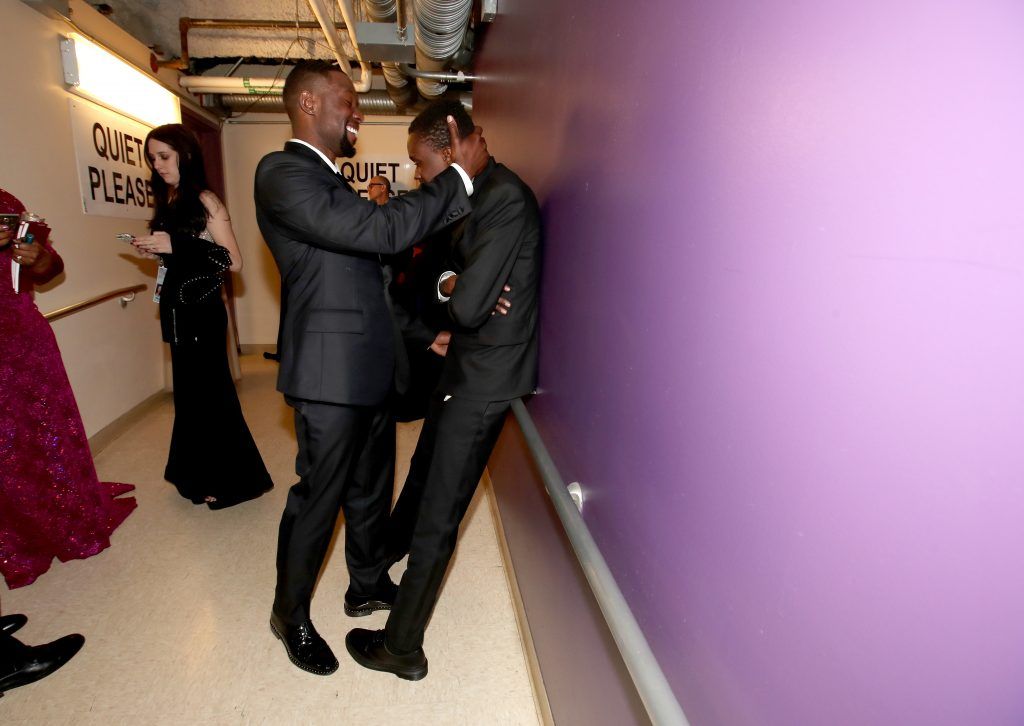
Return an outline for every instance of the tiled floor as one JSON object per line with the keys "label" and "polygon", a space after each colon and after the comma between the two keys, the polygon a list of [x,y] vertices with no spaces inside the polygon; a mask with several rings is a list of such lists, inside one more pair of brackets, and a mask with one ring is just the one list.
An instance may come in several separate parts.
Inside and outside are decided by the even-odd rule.
{"label": "tiled floor", "polygon": [[[36,684],[11,691],[0,700],[0,724],[274,724],[538,724],[533,695],[488,504],[489,492],[481,488],[467,517],[456,556],[425,641],[431,671],[425,680],[412,683],[357,667],[344,649],[344,635],[351,626],[382,628],[386,613],[355,620],[343,615],[340,599],[348,582],[340,545],[327,564],[313,602],[313,619],[342,662],[340,670],[328,678],[306,674],[292,666],[267,625],[273,588],[276,529],[288,487],[292,483],[295,446],[290,413],[274,389],[275,366],[255,358],[243,358],[245,379],[238,385],[247,419],[277,486],[270,495],[217,513],[182,500],[161,477],[172,418],[169,401],[100,453],[97,463],[101,479],[136,483],[139,507],[114,535],[111,549],[89,560],[59,563],[29,587],[9,592],[0,584],[3,612],[25,612],[31,620],[21,633],[25,642],[38,643],[75,630],[88,638],[82,652],[58,673]],[[399,483],[403,479],[420,424],[405,424],[399,430]],[[396,582],[404,567],[404,561],[391,570]]]}

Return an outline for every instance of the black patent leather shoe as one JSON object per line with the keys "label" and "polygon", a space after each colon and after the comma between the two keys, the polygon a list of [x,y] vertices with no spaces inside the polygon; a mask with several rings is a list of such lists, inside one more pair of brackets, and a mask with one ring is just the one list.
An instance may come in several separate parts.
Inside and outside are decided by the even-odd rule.
{"label": "black patent leather shoe", "polygon": [[11,615],[0,616],[0,636],[5,635],[11,635],[24,626],[27,621],[27,617],[22,614],[9,614]]}
{"label": "black patent leather shoe", "polygon": [[360,617],[369,615],[377,611],[391,610],[397,595],[398,587],[389,578],[385,578],[378,586],[377,591],[370,596],[358,597],[353,597],[350,592],[346,592],[344,599],[344,612],[351,617]]}
{"label": "black patent leather shoe", "polygon": [[428,664],[422,647],[409,654],[395,654],[386,647],[384,630],[374,631],[358,628],[350,631],[346,637],[346,646],[353,659],[360,665],[368,669],[391,673],[402,679],[413,681],[421,680],[427,675]]}
{"label": "black patent leather shoe", "polygon": [[47,644],[32,647],[24,645],[12,637],[7,637],[0,653],[0,696],[8,690],[35,682],[53,673],[69,661],[81,648],[85,641],[81,634],[70,634]]}
{"label": "black patent leather shoe", "polygon": [[325,640],[318,634],[311,621],[308,620],[297,626],[289,626],[276,616],[272,614],[270,622],[271,629],[275,636],[282,641],[290,661],[300,669],[318,675],[330,675],[338,669],[339,663]]}

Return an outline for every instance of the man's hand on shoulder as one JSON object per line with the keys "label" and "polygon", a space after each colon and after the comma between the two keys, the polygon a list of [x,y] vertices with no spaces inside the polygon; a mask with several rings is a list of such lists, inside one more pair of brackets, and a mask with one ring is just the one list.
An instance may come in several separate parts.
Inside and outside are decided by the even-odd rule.
{"label": "man's hand on shoulder", "polygon": [[471,178],[475,177],[484,170],[488,162],[489,156],[486,143],[480,126],[475,126],[473,132],[463,138],[460,138],[457,124],[452,116],[447,116],[447,122],[451,141],[452,155],[452,162],[458,164]]}

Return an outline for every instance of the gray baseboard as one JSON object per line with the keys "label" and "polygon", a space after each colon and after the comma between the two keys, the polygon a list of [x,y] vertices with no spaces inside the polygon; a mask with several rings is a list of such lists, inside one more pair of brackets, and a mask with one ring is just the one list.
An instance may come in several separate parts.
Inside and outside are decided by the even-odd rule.
{"label": "gray baseboard", "polygon": [[503,562],[510,594],[517,621],[520,636],[530,675],[538,717],[543,726],[554,726],[554,721],[543,678],[537,653],[511,555],[509,548],[489,471],[484,470],[483,483],[488,491],[491,511],[497,539]]}
{"label": "gray baseboard", "polygon": [[260,355],[265,352],[275,352],[277,345],[272,343],[270,344],[241,344],[240,347],[241,355]]}
{"label": "gray baseboard", "polygon": [[89,438],[89,445],[94,458],[112,442],[145,416],[163,403],[171,398],[172,394],[167,391],[160,391],[145,399],[127,412],[119,417]]}

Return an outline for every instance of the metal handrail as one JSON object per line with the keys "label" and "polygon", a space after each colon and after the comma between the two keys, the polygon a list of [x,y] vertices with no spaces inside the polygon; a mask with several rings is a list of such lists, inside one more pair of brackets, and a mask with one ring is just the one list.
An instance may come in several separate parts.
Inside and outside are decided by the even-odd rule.
{"label": "metal handrail", "polygon": [[116,297],[121,297],[121,304],[124,308],[127,303],[133,301],[137,293],[147,289],[146,284],[138,284],[133,286],[121,288],[104,294],[95,296],[84,301],[69,305],[44,314],[45,319],[50,322],[80,310]]}
{"label": "metal handrail", "polygon": [[688,726],[688,721],[635,618],[552,460],[522,400],[517,398],[512,404],[513,411],[557,513],[648,714],[654,724]]}

